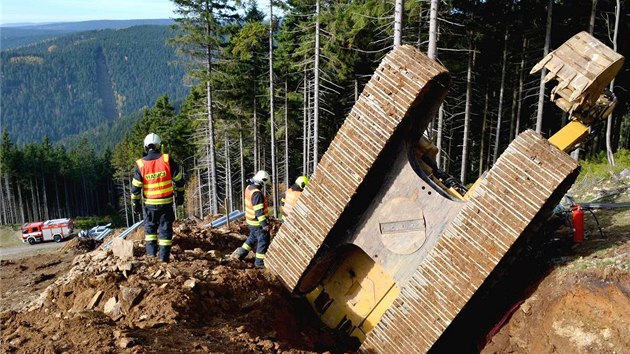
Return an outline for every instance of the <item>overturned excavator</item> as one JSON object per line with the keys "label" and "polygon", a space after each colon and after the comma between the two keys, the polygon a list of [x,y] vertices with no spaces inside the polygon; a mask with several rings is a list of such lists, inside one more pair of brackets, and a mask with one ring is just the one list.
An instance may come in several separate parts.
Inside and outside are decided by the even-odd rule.
{"label": "overturned excavator", "polygon": [[532,131],[523,132],[510,144],[491,169],[469,191],[444,177],[434,164],[435,148],[422,136],[448,91],[450,76],[445,68],[410,46],[397,47],[384,58],[321,160],[310,182],[270,246],[266,263],[294,294],[305,296],[324,323],[357,339],[362,353],[421,353],[429,350],[499,264],[508,268],[510,251],[523,246],[518,240],[532,234],[547,217],[576,179],[580,165],[566,153],[587,137],[589,127],[599,123],[610,114],[616,100],[604,89],[622,67],[623,57],[582,31],[546,57],[534,69],[548,68],[546,79],[559,81],[552,93],[557,106],[571,114],[571,122],[549,140]]}

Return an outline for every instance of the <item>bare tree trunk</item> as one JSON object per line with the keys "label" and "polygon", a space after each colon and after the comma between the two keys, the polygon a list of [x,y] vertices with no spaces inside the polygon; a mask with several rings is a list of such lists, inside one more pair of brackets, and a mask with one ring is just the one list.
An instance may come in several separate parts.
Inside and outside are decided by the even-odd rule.
{"label": "bare tree trunk", "polygon": [[525,58],[528,44],[528,40],[524,36],[523,41],[523,50],[521,58],[519,73],[519,82],[517,102],[517,106],[515,128],[514,135],[518,136],[520,129],[520,124],[522,108],[522,97],[524,82],[524,74]]}
{"label": "bare tree trunk", "polygon": [[508,31],[506,27],[504,38],[504,47],[502,69],[500,89],[498,109],[497,122],[495,138],[495,142],[493,156],[493,166],[496,161],[498,157],[498,153],[500,141],[500,137],[502,118],[503,104],[503,100],[505,88],[505,81],[507,62],[507,49]]}
{"label": "bare tree trunk", "polygon": [[[206,71],[207,79],[206,83],[207,103],[208,134],[209,140],[208,144],[209,146],[208,166],[210,181],[209,179],[210,207],[212,214],[218,214],[217,182],[215,145],[214,136],[214,118],[213,114],[211,78],[212,74],[212,49],[209,43],[206,47]],[[206,28],[206,35],[209,37],[211,33],[210,23],[208,21]]]}
{"label": "bare tree trunk", "polygon": [[[201,172],[201,168],[199,168],[196,173],[197,177],[197,181],[199,200],[199,216],[202,220],[204,217],[203,198],[202,187]],[[194,164],[196,167],[196,157],[194,160]]]}
{"label": "bare tree trunk", "polygon": [[592,4],[590,16],[588,32],[591,34],[593,34],[595,25],[596,11],[598,0],[592,0]]}
{"label": "bare tree trunk", "polygon": [[33,179],[30,179],[30,185],[32,200],[32,211],[33,219],[35,219],[39,220],[40,218],[39,209],[38,211],[39,202],[38,198],[36,198],[35,192],[35,188],[33,185]]}
{"label": "bare tree trunk", "polygon": [[303,154],[302,174],[307,176],[308,172],[308,158],[309,154],[308,137],[308,85],[307,70],[305,66],[304,71],[303,86],[303,126],[302,130],[303,142]]}
{"label": "bare tree trunk", "polygon": [[439,0],[431,0],[430,9],[429,34],[429,41],[427,54],[430,59],[436,59],[437,55],[437,14],[438,10]]}
{"label": "bare tree trunk", "polygon": [[126,193],[127,189],[125,182],[125,177],[121,178],[121,179],[123,190],[123,202],[125,214],[126,226],[128,227],[130,226],[129,221],[129,213],[127,205],[127,197]]}
{"label": "bare tree trunk", "polygon": [[[536,132],[541,134],[542,128],[543,110],[545,95],[545,87],[544,78],[547,73],[547,69],[541,70],[540,79],[538,101],[537,111],[536,126]],[[547,15],[546,32],[544,50],[543,55],[543,59],[549,52],[550,42],[551,38],[552,16],[553,0],[549,0],[547,11]]]}
{"label": "bare tree trunk", "polygon": [[226,211],[226,216],[232,208],[233,203],[232,194],[231,170],[230,157],[229,145],[230,143],[227,134],[225,136],[225,175],[226,173],[225,180],[225,189],[226,203],[225,207]]}
{"label": "bare tree trunk", "polygon": [[[430,6],[429,33],[429,40],[427,54],[428,57],[435,60],[437,57],[437,28],[438,30],[437,17],[439,0],[431,0]],[[440,133],[438,133],[438,140],[437,145],[438,151],[437,160],[438,167],[440,166],[440,162],[441,152],[439,151],[440,147],[441,139]],[[429,124],[428,134],[430,139],[432,139],[434,124],[434,118],[432,118]],[[441,118],[443,114],[443,108],[441,104],[440,109],[439,117]],[[441,127],[439,126],[441,122],[438,122],[438,132]]]}
{"label": "bare tree trunk", "polygon": [[278,182],[276,159],[275,131],[274,108],[273,62],[273,0],[270,0],[269,5],[269,16],[270,20],[269,29],[269,82],[270,116],[271,144],[271,164],[272,176],[273,210],[274,217],[278,217],[278,189],[277,180]]}
{"label": "bare tree trunk", "polygon": [[[308,99],[308,105],[307,134],[307,161],[309,163],[312,156],[313,156],[312,152],[313,126],[313,117],[314,113],[312,109],[313,105],[313,95],[310,89],[310,84],[309,82]],[[308,175],[313,172],[310,168],[315,165],[308,163],[307,168],[306,174]]]}
{"label": "bare tree trunk", "polygon": [[24,213],[24,206],[22,198],[21,185],[18,181],[17,185],[18,197],[20,214],[21,218],[21,222],[23,225],[26,221],[26,219]]}
{"label": "bare tree trunk", "polygon": [[510,118],[510,126],[508,134],[509,136],[509,142],[511,142],[515,137],[514,133],[515,135],[516,115],[517,102],[518,92],[518,86],[517,88],[518,83],[516,81],[513,83],[512,94],[512,100]]}
{"label": "bare tree trunk", "polygon": [[[615,162],[612,145],[612,135],[613,117],[612,113],[607,117],[606,132],[606,145],[608,161],[610,166],[615,166]],[[619,28],[619,23],[621,15],[621,0],[616,0],[615,21],[615,27],[613,35],[613,50],[617,51],[618,44],[617,43]],[[611,92],[614,92],[614,77],[610,84],[609,88]],[[598,1],[594,0],[592,1],[595,3]],[[595,7],[595,5],[592,6]]]}
{"label": "bare tree trunk", "polygon": [[438,150],[436,157],[436,163],[438,168],[442,168],[442,141],[443,127],[444,115],[443,104],[439,107],[438,116],[438,120],[436,136],[437,136],[436,146]]}
{"label": "bare tree trunk", "polygon": [[42,178],[43,194],[44,216],[46,220],[50,220],[50,216],[47,198],[46,182],[45,178]]}
{"label": "bare tree trunk", "polygon": [[314,91],[313,130],[313,172],[314,172],[318,162],[319,157],[318,152],[319,128],[319,92],[320,48],[320,1],[316,0],[316,11],[315,15],[316,21],[315,48],[314,81]]}
{"label": "bare tree trunk", "polygon": [[253,117],[253,127],[254,133],[253,140],[254,170],[256,171],[260,170],[260,162],[259,155],[260,157],[259,147],[258,134],[257,107],[256,98],[254,94],[253,102],[254,100]]}
{"label": "bare tree trunk", "polygon": [[285,176],[285,185],[288,186],[289,184],[289,149],[288,126],[288,79],[289,78],[285,77],[285,110],[284,115],[285,137]]}
{"label": "bare tree trunk", "polygon": [[462,159],[460,177],[461,182],[465,184],[466,182],[468,147],[469,126],[470,118],[470,110],[472,102],[472,71],[475,64],[476,54],[471,40],[469,47],[469,56],[467,74],[466,97],[464,120],[464,126],[462,150]]}
{"label": "bare tree trunk", "polygon": [[[212,207],[213,203],[212,196],[211,188],[210,184],[213,183],[210,165],[209,161],[206,166],[207,170],[208,196],[208,201],[210,209],[210,213],[212,213]],[[208,162],[210,159],[210,155],[209,146],[208,144],[205,146],[206,150],[206,155]]]}
{"label": "bare tree trunk", "polygon": [[482,124],[481,139],[480,147],[479,170],[479,178],[483,174],[484,170],[484,164],[485,142],[486,142],[485,138],[487,126],[487,120],[488,104],[489,98],[488,87],[486,86],[485,100],[483,114]]}
{"label": "bare tree trunk", "polygon": [[0,196],[2,196],[3,202],[2,208],[4,214],[4,223],[8,224],[11,223],[15,223],[17,220],[17,213],[15,203],[15,199],[12,193],[12,188],[8,174],[5,174],[4,179],[5,181],[6,199],[0,190]]}
{"label": "bare tree trunk", "polygon": [[245,186],[245,175],[244,164],[243,141],[243,136],[242,125],[239,130],[239,138],[240,160],[240,175],[241,187],[240,191],[241,211],[245,210],[244,192]]}
{"label": "bare tree trunk", "polygon": [[6,187],[1,190],[0,191],[0,224],[8,224],[7,209],[5,205],[4,189],[8,191],[8,182],[6,182],[6,180],[7,176],[5,174],[5,181]]}
{"label": "bare tree trunk", "polygon": [[[216,182],[216,158],[214,136],[214,125],[213,120],[212,113],[209,113],[208,116],[209,130],[208,134],[209,140],[209,153],[208,157],[209,161],[209,182],[210,204],[211,212],[215,215],[218,211],[217,195]],[[208,80],[207,84],[208,92],[208,106],[209,112],[212,112],[211,105],[211,94],[210,83]]]}
{"label": "bare tree trunk", "polygon": [[394,25],[394,34],[393,43],[394,47],[402,45],[402,26],[404,6],[404,0],[395,0]]}

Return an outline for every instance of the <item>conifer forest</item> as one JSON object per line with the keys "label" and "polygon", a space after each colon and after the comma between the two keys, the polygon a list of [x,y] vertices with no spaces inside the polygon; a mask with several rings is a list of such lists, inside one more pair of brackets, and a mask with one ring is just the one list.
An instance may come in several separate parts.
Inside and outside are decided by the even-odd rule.
{"label": "conifer forest", "polygon": [[[164,150],[184,168],[187,183],[184,208],[178,214],[201,217],[243,208],[242,193],[245,181],[261,168],[269,172],[274,183],[268,192],[277,206],[279,194],[300,175],[310,175],[382,58],[396,45],[412,45],[444,65],[451,73],[451,87],[444,103],[426,133],[440,150],[436,160],[440,168],[469,185],[490,168],[512,139],[523,130],[534,129],[547,138],[566,124],[568,117],[549,100],[551,83],[544,85],[542,73],[530,74],[532,67],[546,54],[580,31],[586,31],[626,57],[626,62],[611,87],[619,102],[608,123],[591,132],[591,139],[578,150],[580,160],[630,148],[630,0],[296,0],[282,1],[172,0],[176,7],[175,23],[166,33],[166,46],[175,52],[173,60],[159,61],[155,54],[144,56],[143,66],[165,65],[143,78],[127,71],[134,56],[95,51],[88,57],[74,58],[76,65],[60,60],[54,63],[55,81],[38,81],[38,54],[24,54],[42,43],[2,52],[2,64],[26,60],[31,67],[20,72],[30,80],[3,73],[2,128],[0,183],[0,224],[14,224],[60,217],[109,216],[122,226],[135,222],[128,198],[135,160],[142,156],[144,136],[152,131],[161,136]],[[15,92],[45,92],[25,85],[55,86],[60,93],[76,75],[88,75],[72,90],[74,96],[89,97],[87,105],[60,95],[19,96],[20,105],[4,99]],[[44,110],[54,112],[62,107],[75,110],[76,115],[52,114],[61,129],[43,129]],[[104,62],[109,76],[116,75],[113,91],[95,84]],[[124,104],[138,99],[148,99],[151,104]],[[143,52],[142,41],[136,41],[133,50]],[[80,34],[71,34],[67,41],[80,41]],[[166,75],[172,65],[182,72]],[[156,33],[146,28],[145,37]],[[8,122],[8,116],[21,118]]]}

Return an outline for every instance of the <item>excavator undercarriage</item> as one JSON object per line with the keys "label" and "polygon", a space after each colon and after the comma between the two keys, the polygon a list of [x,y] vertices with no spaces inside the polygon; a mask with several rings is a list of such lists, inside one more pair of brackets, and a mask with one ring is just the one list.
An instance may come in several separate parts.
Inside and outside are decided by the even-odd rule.
{"label": "excavator undercarriage", "polygon": [[520,237],[537,229],[576,179],[580,166],[558,147],[533,131],[525,131],[513,141],[483,178],[469,191],[448,179],[434,164],[435,151],[422,135],[438,109],[448,89],[450,78],[446,69],[410,46],[400,46],[389,53],[378,68],[320,162],[310,182],[276,236],[268,252],[267,264],[294,294],[305,296],[325,324],[358,339],[361,352],[396,353],[425,352],[429,350]]}

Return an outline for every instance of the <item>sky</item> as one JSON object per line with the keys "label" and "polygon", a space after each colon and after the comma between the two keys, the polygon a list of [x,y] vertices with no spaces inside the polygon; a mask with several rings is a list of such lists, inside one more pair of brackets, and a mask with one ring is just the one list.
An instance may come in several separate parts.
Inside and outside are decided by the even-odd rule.
{"label": "sky", "polygon": [[93,20],[153,19],[165,19],[174,17],[173,11],[175,7],[170,0],[0,0],[0,24],[25,23],[75,22]]}

